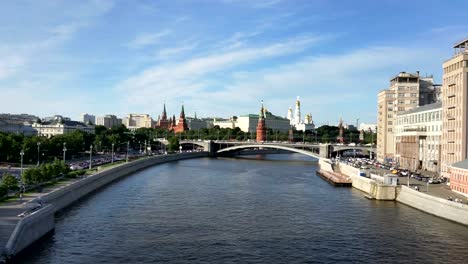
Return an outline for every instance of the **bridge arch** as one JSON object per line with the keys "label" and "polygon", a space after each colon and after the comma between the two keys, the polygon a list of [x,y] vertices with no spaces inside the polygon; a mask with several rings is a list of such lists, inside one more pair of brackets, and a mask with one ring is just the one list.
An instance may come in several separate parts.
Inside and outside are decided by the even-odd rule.
{"label": "bridge arch", "polygon": [[217,151],[218,154],[231,152],[238,151],[245,149],[260,148],[264,148],[275,149],[284,150],[309,156],[318,159],[320,158],[319,155],[310,151],[295,148],[283,146],[276,145],[260,144],[252,144],[250,145],[240,145],[224,148]]}

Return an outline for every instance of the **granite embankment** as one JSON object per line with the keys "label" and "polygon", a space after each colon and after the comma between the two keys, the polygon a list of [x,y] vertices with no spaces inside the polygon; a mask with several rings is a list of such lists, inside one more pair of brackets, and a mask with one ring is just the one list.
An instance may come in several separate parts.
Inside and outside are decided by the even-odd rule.
{"label": "granite embankment", "polygon": [[26,215],[20,219],[10,237],[5,247],[2,255],[7,257],[14,256],[27,247],[54,229],[54,216],[57,211],[61,210],[94,191],[115,180],[122,177],[154,165],[173,161],[196,158],[206,157],[210,156],[208,152],[195,152],[191,153],[185,153],[170,155],[156,156],[140,159],[129,163],[125,163],[97,173],[59,189],[41,196],[40,199],[43,205],[40,209]]}
{"label": "granite embankment", "polygon": [[340,162],[339,168],[341,173],[348,175],[352,180],[352,186],[364,192],[370,197],[380,200],[394,200],[430,214],[455,222],[465,225],[468,225],[468,205],[459,203],[427,194],[407,187],[402,185],[398,186],[383,184],[382,181],[383,177],[374,175],[370,178],[359,176],[359,169],[353,167]]}

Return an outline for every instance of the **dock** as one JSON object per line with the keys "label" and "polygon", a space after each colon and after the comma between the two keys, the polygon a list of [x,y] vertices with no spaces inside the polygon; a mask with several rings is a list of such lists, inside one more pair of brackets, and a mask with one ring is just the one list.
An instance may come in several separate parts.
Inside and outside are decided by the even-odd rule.
{"label": "dock", "polygon": [[318,170],[316,173],[331,184],[337,187],[352,187],[352,183],[351,179],[347,176],[341,173],[333,172],[327,172],[322,170]]}

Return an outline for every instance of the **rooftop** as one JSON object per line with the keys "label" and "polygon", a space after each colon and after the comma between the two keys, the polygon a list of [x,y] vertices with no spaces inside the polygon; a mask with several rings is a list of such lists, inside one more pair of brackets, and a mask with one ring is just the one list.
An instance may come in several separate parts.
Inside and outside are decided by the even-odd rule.
{"label": "rooftop", "polygon": [[456,168],[468,170],[468,159],[465,159],[465,160],[457,162],[452,164],[451,167],[455,167]]}
{"label": "rooftop", "polygon": [[401,115],[403,115],[417,113],[431,110],[440,109],[442,108],[442,102],[437,102],[435,103],[429,104],[413,108],[413,109],[406,111],[400,114]]}
{"label": "rooftop", "polygon": [[466,39],[465,39],[457,43],[452,47],[454,48],[467,48],[468,46],[468,38]]}

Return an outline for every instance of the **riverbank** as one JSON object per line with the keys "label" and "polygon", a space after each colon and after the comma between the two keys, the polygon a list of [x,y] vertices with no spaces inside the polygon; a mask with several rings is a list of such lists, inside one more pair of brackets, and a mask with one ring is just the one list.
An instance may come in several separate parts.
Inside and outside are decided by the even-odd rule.
{"label": "riverbank", "polygon": [[379,200],[393,200],[399,202],[427,213],[461,224],[468,226],[468,205],[455,202],[418,191],[408,187],[388,184],[383,183],[383,177],[375,175],[370,175],[370,178],[359,176],[360,170],[344,163],[339,163],[337,168],[333,169],[332,166],[319,161],[319,164],[327,170],[332,169],[348,176],[351,178],[353,187],[365,193],[368,198]]}
{"label": "riverbank", "polygon": [[[12,208],[4,211],[4,215],[0,216],[0,222],[5,224],[0,226],[0,233],[4,238],[9,237],[6,243],[0,245],[3,250],[2,255],[8,258],[17,254],[30,245],[54,229],[54,216],[56,212],[63,209],[94,191],[115,180],[122,177],[151,166],[163,163],[193,158],[208,157],[208,152],[194,152],[190,153],[183,153],[171,155],[155,156],[141,159],[131,162],[112,167],[71,183],[46,194],[40,196],[32,201],[22,204],[20,208]],[[24,212],[39,205],[36,202],[40,199],[39,209],[31,212],[22,217],[18,214],[19,210]]]}

